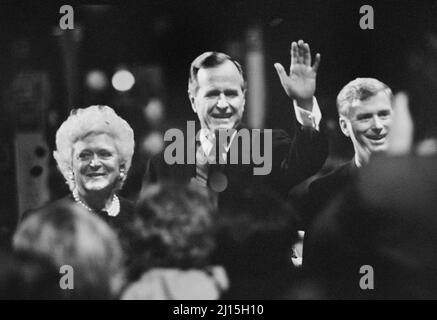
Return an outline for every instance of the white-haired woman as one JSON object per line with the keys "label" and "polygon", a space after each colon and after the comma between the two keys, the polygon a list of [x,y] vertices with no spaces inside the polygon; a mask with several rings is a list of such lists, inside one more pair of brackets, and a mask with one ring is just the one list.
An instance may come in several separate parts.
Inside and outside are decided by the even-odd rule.
{"label": "white-haired woman", "polygon": [[134,206],[132,202],[116,195],[121,188],[126,178],[134,151],[134,133],[129,124],[115,113],[113,109],[107,106],[94,105],[86,108],[74,109],[59,128],[56,134],[56,149],[53,154],[60,171],[65,178],[71,192],[64,200],[75,202],[84,207],[91,213],[104,219],[120,236],[123,246],[128,245],[128,226],[134,213]]}
{"label": "white-haired woman", "polygon": [[133,212],[133,204],[128,200],[118,197],[117,193],[123,185],[130,167],[135,145],[133,131],[129,124],[117,115],[113,109],[107,106],[91,106],[87,108],[72,110],[69,116],[59,128],[56,134],[56,149],[53,153],[59,169],[66,180],[71,192],[71,198],[91,212],[97,214],[117,229],[121,228],[120,222],[125,221]]}
{"label": "white-haired woman", "polygon": [[125,205],[133,207],[127,200],[119,198],[116,194],[121,188],[126,178],[127,173],[130,167],[134,149],[134,136],[133,131],[129,124],[115,113],[113,109],[107,106],[91,106],[87,108],[72,110],[69,117],[59,128],[56,135],[56,149],[53,154],[58,166],[70,189],[74,200],[90,211],[105,216],[116,217],[124,213]]}

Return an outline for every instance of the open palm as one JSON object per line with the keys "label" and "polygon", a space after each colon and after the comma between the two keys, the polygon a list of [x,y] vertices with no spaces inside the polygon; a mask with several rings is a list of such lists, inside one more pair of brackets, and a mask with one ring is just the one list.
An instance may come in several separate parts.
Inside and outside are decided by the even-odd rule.
{"label": "open palm", "polygon": [[317,54],[315,58],[315,62],[313,66],[311,66],[311,54],[309,45],[301,40],[297,43],[292,41],[291,50],[291,56],[290,71],[288,76],[283,66],[279,63],[275,63],[275,67],[277,71],[282,85],[288,96],[294,99],[301,100],[307,100],[313,98],[316,88],[316,80],[317,72],[320,62],[320,54]]}

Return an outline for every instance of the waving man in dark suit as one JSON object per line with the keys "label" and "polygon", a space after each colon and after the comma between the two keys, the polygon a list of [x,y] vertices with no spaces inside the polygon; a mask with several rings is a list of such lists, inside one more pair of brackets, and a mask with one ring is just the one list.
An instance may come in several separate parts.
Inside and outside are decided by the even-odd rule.
{"label": "waving man in dark suit", "polygon": [[[294,128],[295,135],[292,140],[284,130],[259,130],[246,128],[241,122],[245,106],[246,83],[241,65],[226,54],[218,52],[206,52],[197,57],[191,64],[188,85],[188,93],[193,111],[197,114],[200,124],[200,129],[196,138],[191,145],[187,143],[183,149],[187,157],[196,160],[191,163],[181,156],[182,161],[169,161],[167,152],[150,159],[143,184],[169,179],[200,183],[220,193],[220,198],[231,196],[233,190],[255,185],[271,187],[285,196],[289,189],[318,171],[325,161],[327,154],[327,142],[320,129],[321,112],[314,96],[316,85],[317,70],[320,62],[320,54],[316,55],[314,64],[312,65],[309,45],[301,40],[291,44],[291,62],[289,75],[279,63],[275,64],[281,83],[288,96],[293,100],[293,119],[290,124]],[[260,147],[267,163],[265,172],[256,174],[257,163],[254,158],[254,147]],[[220,144],[219,134],[224,131],[232,132],[225,141],[224,145]],[[238,151],[238,161],[228,163],[233,151]],[[247,130],[248,135],[244,138],[241,130]],[[243,161],[249,151],[249,161]],[[266,157],[271,153],[271,158]]]}

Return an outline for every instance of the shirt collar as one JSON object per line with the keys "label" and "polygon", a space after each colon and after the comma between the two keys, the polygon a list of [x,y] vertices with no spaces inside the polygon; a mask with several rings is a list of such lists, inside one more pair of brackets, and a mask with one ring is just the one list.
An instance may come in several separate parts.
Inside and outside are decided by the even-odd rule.
{"label": "shirt collar", "polygon": [[[215,135],[205,128],[201,128],[200,131],[199,137],[200,143],[204,152],[206,155],[210,155],[210,154],[212,150],[215,145]],[[225,148],[226,153],[228,152],[237,132],[237,130],[235,130],[231,137],[229,142],[227,146]]]}

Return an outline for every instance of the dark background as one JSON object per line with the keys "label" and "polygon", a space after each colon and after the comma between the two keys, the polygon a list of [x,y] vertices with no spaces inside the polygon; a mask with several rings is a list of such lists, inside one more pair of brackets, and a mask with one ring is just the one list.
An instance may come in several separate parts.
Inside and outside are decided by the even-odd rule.
{"label": "dark background", "polygon": [[[111,74],[118,65],[124,64],[129,66],[155,64],[163,68],[165,92],[169,118],[185,119],[192,114],[186,95],[186,82],[190,61],[204,50],[229,50],[229,43],[237,43],[240,47],[233,51],[244,65],[245,37],[248,26],[259,25],[264,33],[264,47],[266,58],[268,105],[268,126],[281,126],[286,125],[283,113],[288,107],[288,101],[279,83],[273,64],[278,61],[287,66],[289,62],[290,41],[302,39],[310,43],[313,53],[320,52],[322,56],[322,64],[319,72],[317,95],[324,103],[321,108],[328,117],[336,118],[335,97],[339,90],[349,81],[357,77],[373,76],[386,83],[395,90],[406,86],[406,69],[408,62],[408,55],[433,29],[437,14],[436,1],[343,1],[339,0],[321,1],[218,1],[205,0],[201,1],[147,1],[101,6],[96,5],[72,4],[75,11],[75,25],[82,27],[82,35],[77,64],[81,81],[90,69],[99,68]],[[54,81],[56,98],[53,104],[59,108],[65,107],[62,86],[57,80],[61,78],[60,51],[52,32],[62,15],[58,12],[62,3],[31,2],[1,4],[0,19],[2,26],[0,33],[2,82],[8,82],[5,72],[14,72],[14,55],[11,51],[13,42],[20,39],[29,39],[31,46],[31,65],[48,71]],[[364,4],[372,5],[375,15],[375,30],[361,30],[359,26],[360,15],[359,9]],[[89,106],[84,89],[79,91],[76,104]]]}

